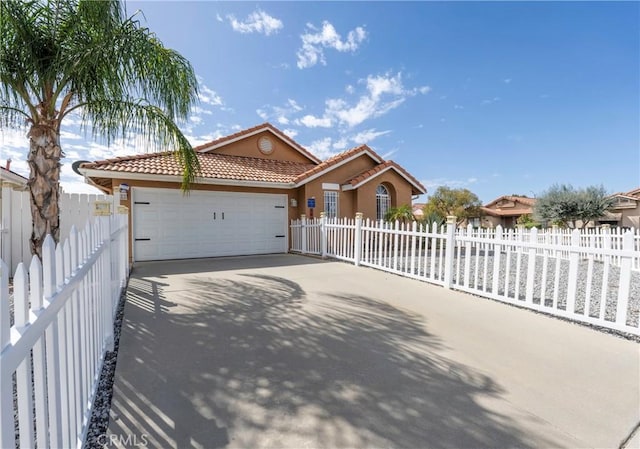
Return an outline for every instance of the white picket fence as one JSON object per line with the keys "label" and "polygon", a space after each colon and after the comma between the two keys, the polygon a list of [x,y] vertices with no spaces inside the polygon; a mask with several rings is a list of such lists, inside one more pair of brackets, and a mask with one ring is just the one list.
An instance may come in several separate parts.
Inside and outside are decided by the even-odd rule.
{"label": "white picket fence", "polygon": [[34,255],[28,269],[20,262],[13,276],[13,295],[9,294],[8,283],[11,273],[4,261],[0,260],[0,447],[5,448],[62,448],[81,447],[85,438],[93,402],[106,350],[113,350],[113,330],[114,316],[119,298],[128,278],[128,221],[126,215],[99,217],[79,233],[73,226],[67,239],[57,246],[49,235],[43,245],[42,262]]}
{"label": "white picket fence", "polygon": [[291,251],[331,257],[460,290],[543,312],[640,336],[640,238],[632,231],[622,232],[607,230],[597,233],[587,233],[576,230],[571,231],[505,230],[498,226],[495,230],[475,230],[471,227],[457,229],[454,221],[444,225],[419,226],[414,222],[409,224],[365,221],[359,216],[354,219],[334,219],[294,220],[291,224]]}
{"label": "white picket fence", "polygon": [[[20,262],[27,263],[31,257],[29,240],[32,232],[32,223],[29,192],[16,191],[4,186],[2,190],[2,206],[0,210],[0,256],[14,272]],[[93,205],[96,201],[107,201],[113,203],[113,197],[105,195],[79,194],[61,193],[59,203],[60,225],[60,236],[68,236],[73,225],[80,230],[86,223],[88,219],[92,219]],[[112,212],[116,207],[112,206]]]}

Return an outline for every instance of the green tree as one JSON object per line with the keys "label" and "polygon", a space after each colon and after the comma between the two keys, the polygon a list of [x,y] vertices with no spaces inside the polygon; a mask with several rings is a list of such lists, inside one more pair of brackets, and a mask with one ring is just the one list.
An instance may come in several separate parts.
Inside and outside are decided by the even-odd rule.
{"label": "green tree", "polygon": [[449,215],[453,215],[457,217],[458,225],[468,219],[482,216],[482,212],[481,208],[482,204],[478,197],[474,193],[467,189],[454,189],[444,186],[440,186],[429,198],[423,209],[424,216],[445,217]]}
{"label": "green tree", "polygon": [[385,215],[385,220],[391,222],[399,221],[403,223],[410,222],[415,220],[412,207],[409,205],[403,205],[396,207],[392,207],[388,209]]}
{"label": "green tree", "polygon": [[33,220],[31,247],[33,253],[40,255],[44,237],[49,234],[59,241],[59,211],[58,204],[61,150],[60,143],[61,124],[74,110],[82,116],[82,129],[109,143],[132,132],[138,133],[148,140],[152,149],[173,148],[183,168],[183,190],[187,190],[199,168],[195,152],[176,124],[176,120],[185,119],[198,98],[197,79],[189,62],[177,52],[166,48],[149,29],[142,26],[135,16],[127,17],[125,7],[117,0],[34,0],[3,0],[0,5],[0,126],[17,128],[27,124],[30,149],[27,158],[30,169],[28,185],[31,195],[31,209]]}
{"label": "green tree", "polygon": [[536,227],[540,225],[539,223],[535,221],[531,214],[524,214],[517,218],[517,224],[519,224],[524,225],[526,229],[530,229],[534,227]]}
{"label": "green tree", "polygon": [[612,200],[603,186],[590,186],[583,189],[576,189],[569,185],[554,184],[546,191],[538,196],[534,208],[534,219],[545,224],[556,223],[571,228],[576,228],[579,221],[583,229],[590,221],[599,218],[612,205]]}

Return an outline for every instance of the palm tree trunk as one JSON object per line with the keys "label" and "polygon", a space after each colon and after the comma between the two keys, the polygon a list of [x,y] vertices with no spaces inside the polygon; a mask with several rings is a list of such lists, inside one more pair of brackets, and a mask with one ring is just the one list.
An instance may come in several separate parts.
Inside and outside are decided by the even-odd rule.
{"label": "palm tree trunk", "polygon": [[32,233],[30,241],[32,254],[36,254],[41,258],[42,245],[47,234],[51,234],[55,242],[59,242],[59,208],[58,204],[59,194],[60,160],[62,155],[57,124],[53,119],[50,123],[41,123],[33,125],[28,134],[30,141],[30,150],[28,160],[30,168],[30,177],[28,183],[30,188],[32,221]]}

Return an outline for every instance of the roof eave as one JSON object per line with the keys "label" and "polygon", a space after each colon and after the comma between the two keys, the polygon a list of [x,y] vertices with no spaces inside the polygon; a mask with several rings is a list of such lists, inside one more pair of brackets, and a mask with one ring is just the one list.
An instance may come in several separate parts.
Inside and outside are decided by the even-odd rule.
{"label": "roof eave", "polygon": [[[331,171],[350,162],[355,159],[365,154],[372,158],[375,162],[379,163],[381,162],[378,157],[370,152],[366,149],[364,150],[353,154],[353,155],[338,162],[317,173],[314,174],[296,183],[296,187],[299,187],[313,180],[318,178]],[[313,170],[313,168],[309,170]]]}
{"label": "roof eave", "polygon": [[[88,178],[128,179],[142,181],[171,182],[178,183],[182,183],[182,177],[174,175],[163,175],[144,173],[110,172],[108,171],[83,168],[80,168],[81,173]],[[294,188],[294,182],[280,182],[258,181],[229,179],[196,177],[194,184],[219,185],[248,187],[289,189]]]}
{"label": "roof eave", "polygon": [[196,150],[199,153],[206,153],[239,141],[263,132],[267,131],[280,139],[284,140],[297,151],[316,164],[320,164],[322,161],[313,155],[283,133],[281,134],[277,133],[269,126],[266,125],[255,130],[215,144],[210,145],[204,144],[201,149]]}
{"label": "roof eave", "polygon": [[343,190],[349,190],[356,189],[389,170],[393,170],[415,188],[416,194],[426,194],[426,189],[421,186],[411,179],[394,165],[391,165],[387,167],[359,182],[355,184],[346,184],[352,186],[351,188],[345,189],[343,185]]}

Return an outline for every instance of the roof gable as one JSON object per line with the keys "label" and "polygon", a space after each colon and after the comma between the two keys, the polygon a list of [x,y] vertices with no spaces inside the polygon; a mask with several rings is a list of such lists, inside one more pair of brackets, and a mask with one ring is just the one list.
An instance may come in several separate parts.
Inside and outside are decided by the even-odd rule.
{"label": "roof gable", "polygon": [[532,208],[536,201],[535,198],[531,198],[523,196],[504,195],[483,206],[488,209],[497,209],[520,208]]}
{"label": "roof gable", "polygon": [[[245,157],[255,157],[269,159],[289,160],[293,162],[309,163],[320,164],[320,160],[291,138],[269,123],[264,123],[215,140],[195,147],[194,150],[201,153],[217,153]],[[263,136],[273,137],[278,144],[273,154],[264,154],[259,151],[258,146],[258,140]]]}
{"label": "roof gable", "polygon": [[347,181],[347,183],[343,186],[343,190],[348,190],[355,189],[366,183],[367,183],[386,172],[390,170],[394,171],[412,185],[414,194],[426,194],[426,188],[403,168],[393,161],[389,160],[382,163],[358,175],[352,179]]}
{"label": "roof gable", "polygon": [[379,164],[384,161],[379,155],[366,145],[362,145],[336,155],[324,161],[301,175],[296,180],[297,185],[303,185],[323,175],[360,157],[369,157],[374,163]]}

